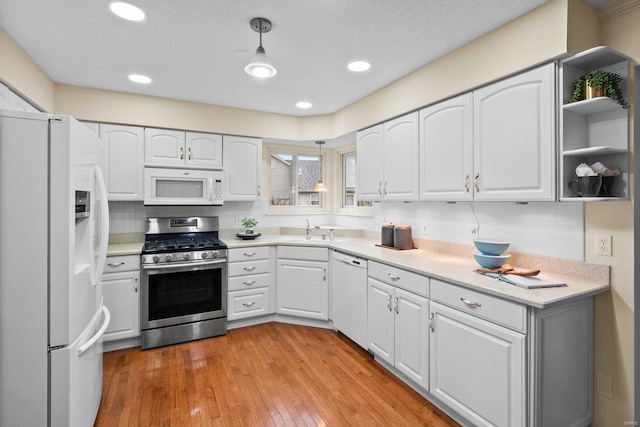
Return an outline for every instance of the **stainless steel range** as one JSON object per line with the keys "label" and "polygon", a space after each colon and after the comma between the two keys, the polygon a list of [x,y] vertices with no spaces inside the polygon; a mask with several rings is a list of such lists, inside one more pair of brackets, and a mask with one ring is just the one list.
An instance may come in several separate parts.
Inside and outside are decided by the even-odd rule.
{"label": "stainless steel range", "polygon": [[141,333],[142,349],[146,349],[225,334],[227,329],[227,246],[218,239],[218,217],[197,217],[173,218],[146,218],[145,244],[142,252],[141,273],[142,278],[141,297]]}

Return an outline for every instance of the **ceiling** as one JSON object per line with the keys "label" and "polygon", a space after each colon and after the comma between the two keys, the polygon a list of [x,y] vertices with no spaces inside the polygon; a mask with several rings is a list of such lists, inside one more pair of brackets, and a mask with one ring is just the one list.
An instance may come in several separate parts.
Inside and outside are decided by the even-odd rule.
{"label": "ceiling", "polygon": [[[130,0],[148,14],[147,19],[140,23],[125,21],[111,14],[108,0],[71,0],[53,1],[31,0],[0,0],[0,25],[35,61],[57,83],[134,93],[269,112],[301,116],[333,113],[447,53],[541,5],[548,0],[385,0],[172,0]],[[274,78],[263,80],[248,76],[243,70],[254,54],[259,42],[259,35],[250,28],[249,21],[255,17],[265,17],[273,23],[272,31],[263,35],[263,45],[278,73]],[[368,60],[372,69],[362,73],[350,72],[346,67],[352,60]],[[150,85],[135,84],[126,79],[131,72],[147,75],[154,80]],[[299,101],[310,101],[314,107],[302,110],[294,105]],[[597,8],[610,0],[590,0]]]}

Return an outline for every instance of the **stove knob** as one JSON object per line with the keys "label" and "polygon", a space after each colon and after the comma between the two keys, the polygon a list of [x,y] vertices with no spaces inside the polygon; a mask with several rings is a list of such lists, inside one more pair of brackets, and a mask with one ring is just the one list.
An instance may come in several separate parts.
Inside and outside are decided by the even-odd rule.
{"label": "stove knob", "polygon": [[169,262],[170,260],[171,262],[172,256],[171,254],[167,254],[166,256],[165,254],[165,261]]}
{"label": "stove knob", "polygon": [[208,257],[208,253],[205,251],[204,253],[203,251],[201,255],[202,259],[206,259]]}
{"label": "stove knob", "polygon": [[185,260],[188,260],[190,257],[190,253],[186,252],[183,256]]}
{"label": "stove knob", "polygon": [[153,261],[157,263],[158,261],[159,263],[160,257],[158,255],[154,255],[152,258]]}
{"label": "stove knob", "polygon": [[213,251],[212,255],[213,257],[214,258],[218,258],[219,254],[218,251]]}

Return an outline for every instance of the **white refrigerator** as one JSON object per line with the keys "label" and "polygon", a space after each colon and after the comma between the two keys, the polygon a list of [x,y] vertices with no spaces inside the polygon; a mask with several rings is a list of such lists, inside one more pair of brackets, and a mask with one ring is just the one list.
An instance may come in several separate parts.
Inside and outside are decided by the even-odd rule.
{"label": "white refrigerator", "polygon": [[93,426],[100,402],[102,390],[102,336],[110,320],[109,310],[102,304],[101,276],[104,266],[108,241],[108,208],[105,187],[99,166],[102,151],[100,141],[92,131],[71,117],[18,111],[0,110],[0,426],[49,426],[84,427]]}

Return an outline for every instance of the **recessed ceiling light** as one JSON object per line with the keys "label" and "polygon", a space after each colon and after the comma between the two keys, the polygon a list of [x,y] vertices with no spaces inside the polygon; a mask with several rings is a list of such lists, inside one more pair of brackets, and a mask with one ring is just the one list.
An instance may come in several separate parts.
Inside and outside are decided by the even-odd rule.
{"label": "recessed ceiling light", "polygon": [[152,79],[148,77],[143,75],[133,74],[131,74],[127,77],[132,81],[137,83],[146,84],[151,83]]}
{"label": "recessed ceiling light", "polygon": [[299,108],[305,109],[308,108],[312,107],[312,104],[309,102],[301,101],[303,102],[299,102],[295,105]]}
{"label": "recessed ceiling light", "polygon": [[144,11],[138,7],[132,4],[118,1],[119,2],[113,2],[110,4],[110,8],[113,13],[122,18],[131,21],[141,21],[145,19],[146,15]]}
{"label": "recessed ceiling light", "polygon": [[355,72],[360,72],[368,70],[370,67],[370,63],[369,63],[365,61],[355,61],[348,64],[348,69]]}

